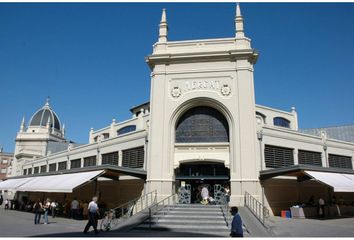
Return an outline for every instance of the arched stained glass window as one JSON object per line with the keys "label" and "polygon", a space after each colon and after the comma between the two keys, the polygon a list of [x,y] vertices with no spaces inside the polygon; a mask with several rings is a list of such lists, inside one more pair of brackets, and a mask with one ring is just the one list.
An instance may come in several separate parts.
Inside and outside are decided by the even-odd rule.
{"label": "arched stained glass window", "polygon": [[273,120],[273,124],[276,126],[284,127],[286,128],[290,128],[290,121],[284,118],[280,117],[275,117]]}
{"label": "arched stained glass window", "polygon": [[182,143],[205,142],[229,142],[229,127],[226,118],[220,112],[215,109],[210,107],[203,107],[196,107],[188,110],[179,120],[176,127],[176,143]]}

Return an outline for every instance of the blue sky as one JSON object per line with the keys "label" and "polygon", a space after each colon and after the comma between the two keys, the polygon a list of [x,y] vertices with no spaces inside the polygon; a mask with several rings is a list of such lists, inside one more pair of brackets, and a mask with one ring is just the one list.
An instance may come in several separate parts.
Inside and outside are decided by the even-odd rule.
{"label": "blue sky", "polygon": [[[0,3],[0,139],[0,143],[6,152],[14,151],[14,141],[24,115],[27,123],[32,115],[44,105],[46,97],[50,95],[52,107],[66,127],[68,139],[81,143],[88,143],[89,128],[99,129],[109,125],[114,117],[119,121],[130,118],[130,107],[148,101],[150,96],[150,71],[143,57],[150,54],[158,36],[158,26],[161,16],[161,9],[166,7],[169,30],[169,41],[180,40],[233,37],[235,3],[108,3],[104,4],[92,3]],[[299,114],[299,128],[310,128],[354,124],[354,26],[354,3],[241,3],[241,10],[245,20],[245,34],[252,39],[252,44],[260,53],[259,59],[255,67],[255,85],[256,103],[288,111],[295,106]]]}

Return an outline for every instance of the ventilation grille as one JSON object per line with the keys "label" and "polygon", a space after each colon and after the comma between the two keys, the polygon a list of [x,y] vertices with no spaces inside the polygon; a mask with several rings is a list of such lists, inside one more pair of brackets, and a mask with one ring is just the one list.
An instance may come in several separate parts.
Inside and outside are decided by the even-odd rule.
{"label": "ventilation grille", "polygon": [[138,168],[143,168],[144,166],[144,146],[140,147],[124,150],[121,152],[123,153],[122,164],[123,167]]}
{"label": "ventilation grille", "polygon": [[277,168],[286,167],[294,165],[293,150],[294,149],[265,145],[265,151],[264,149],[266,167],[269,168]]}
{"label": "ventilation grille", "polygon": [[84,167],[92,166],[96,166],[96,156],[90,156],[92,157],[88,157],[84,158]]}
{"label": "ventilation grille", "polygon": [[321,152],[316,152],[301,150],[299,150],[298,153],[298,158],[299,164],[313,165],[316,166],[322,166]]}
{"label": "ventilation grille", "polygon": [[330,154],[329,155],[329,167],[342,168],[352,169],[352,161],[351,157],[338,155]]}
{"label": "ventilation grille", "polygon": [[118,156],[118,152],[111,152],[113,153],[102,154],[102,164],[118,165],[118,161],[119,157]]}

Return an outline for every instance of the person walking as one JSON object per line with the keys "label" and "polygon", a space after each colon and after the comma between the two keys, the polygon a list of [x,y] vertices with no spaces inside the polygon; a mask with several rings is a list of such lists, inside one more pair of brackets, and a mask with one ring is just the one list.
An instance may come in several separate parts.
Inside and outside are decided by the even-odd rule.
{"label": "person walking", "polygon": [[33,207],[35,215],[34,222],[34,224],[40,224],[40,220],[43,207],[42,203],[41,203],[40,199],[36,199],[38,200],[36,201]]}
{"label": "person walking", "polygon": [[52,202],[50,206],[51,210],[52,218],[55,218],[56,209],[58,205],[57,201],[55,200],[53,201]]}
{"label": "person walking", "polygon": [[9,207],[9,201],[7,198],[4,203],[5,211],[7,209],[8,211]]}
{"label": "person walking", "polygon": [[76,197],[74,197],[73,201],[71,203],[71,218],[76,219],[77,219],[78,214],[79,210],[79,202],[78,202]]}
{"label": "person walking", "polygon": [[319,216],[322,218],[324,218],[325,214],[325,203],[324,199],[320,197],[318,201],[319,209]]}
{"label": "person walking", "polygon": [[231,207],[230,212],[234,217],[233,218],[231,226],[231,231],[230,236],[233,237],[243,237],[243,234],[242,221],[241,217],[238,212],[238,208],[236,207]]}
{"label": "person walking", "polygon": [[84,232],[85,233],[89,232],[88,231],[91,226],[94,228],[95,234],[98,234],[97,225],[99,214],[99,209],[97,204],[98,198],[95,196],[94,196],[88,206],[89,218],[88,222],[85,227]]}
{"label": "person walking", "polygon": [[202,202],[200,203],[204,204],[208,204],[209,194],[209,192],[207,186],[204,185],[202,188],[201,193],[202,198]]}
{"label": "person walking", "polygon": [[44,222],[45,220],[44,224],[48,224],[49,223],[48,218],[49,208],[50,210],[51,203],[49,198],[47,198],[47,200],[45,202],[44,207],[43,205],[44,211]]}

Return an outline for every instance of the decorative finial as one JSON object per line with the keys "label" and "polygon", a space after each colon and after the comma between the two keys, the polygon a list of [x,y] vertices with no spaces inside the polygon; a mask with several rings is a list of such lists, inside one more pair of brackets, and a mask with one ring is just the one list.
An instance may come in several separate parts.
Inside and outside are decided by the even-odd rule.
{"label": "decorative finial", "polygon": [[23,116],[20,127],[20,132],[24,132],[25,130],[25,117]]}
{"label": "decorative finial", "polygon": [[243,38],[245,37],[244,33],[243,18],[241,14],[241,12],[240,8],[239,3],[237,3],[236,8],[235,26],[236,36],[236,38]]}
{"label": "decorative finial", "polygon": [[159,37],[158,42],[162,43],[166,43],[167,42],[167,38],[168,28],[166,16],[166,9],[163,9],[160,23],[159,28]]}
{"label": "decorative finial", "polygon": [[62,134],[64,138],[65,136],[65,124],[63,123],[62,130]]}
{"label": "decorative finial", "polygon": [[46,99],[46,101],[45,106],[49,107],[50,105],[49,104],[50,100],[50,96],[49,95]]}

